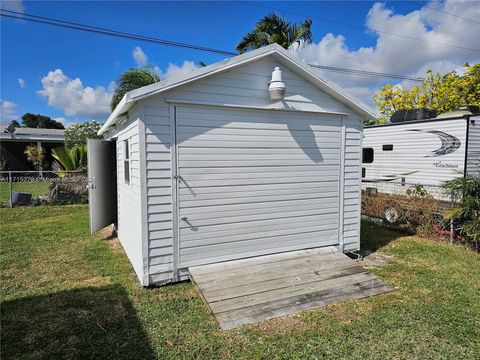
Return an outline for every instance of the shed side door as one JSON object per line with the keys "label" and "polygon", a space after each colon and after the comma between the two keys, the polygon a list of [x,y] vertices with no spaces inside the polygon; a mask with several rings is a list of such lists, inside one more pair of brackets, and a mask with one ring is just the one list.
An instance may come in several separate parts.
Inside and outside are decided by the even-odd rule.
{"label": "shed side door", "polygon": [[115,142],[95,139],[88,139],[87,144],[87,150],[89,189],[90,232],[91,234],[115,222],[117,217],[116,165],[115,158],[116,153],[115,148]]}

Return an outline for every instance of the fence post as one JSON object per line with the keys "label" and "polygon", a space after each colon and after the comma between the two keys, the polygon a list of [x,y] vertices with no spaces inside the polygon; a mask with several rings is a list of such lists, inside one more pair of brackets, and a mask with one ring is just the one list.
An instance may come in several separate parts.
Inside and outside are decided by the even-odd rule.
{"label": "fence post", "polygon": [[453,244],[454,236],[453,231],[454,233],[454,222],[453,218],[450,218],[450,243]]}
{"label": "fence post", "polygon": [[10,208],[13,208],[13,197],[12,180],[12,174],[10,170],[9,173],[9,194],[10,204]]}

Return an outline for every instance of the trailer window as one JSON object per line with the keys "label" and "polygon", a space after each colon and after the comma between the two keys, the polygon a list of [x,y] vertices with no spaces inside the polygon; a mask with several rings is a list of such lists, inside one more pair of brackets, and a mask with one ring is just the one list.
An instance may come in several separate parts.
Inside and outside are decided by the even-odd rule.
{"label": "trailer window", "polygon": [[385,144],[387,145],[383,145],[382,148],[383,151],[393,151],[393,144]]}
{"label": "trailer window", "polygon": [[374,159],[374,152],[373,148],[363,148],[362,155],[362,163],[373,163]]}
{"label": "trailer window", "polygon": [[130,182],[130,153],[129,140],[124,140],[124,180],[126,184],[129,184]]}

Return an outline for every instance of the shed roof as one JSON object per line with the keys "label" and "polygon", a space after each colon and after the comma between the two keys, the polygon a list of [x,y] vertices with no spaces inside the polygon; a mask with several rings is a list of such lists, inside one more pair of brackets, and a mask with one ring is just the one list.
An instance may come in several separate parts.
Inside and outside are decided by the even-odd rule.
{"label": "shed roof", "polygon": [[375,116],[367,106],[357,99],[346,93],[332,83],[321,78],[316,74],[301,60],[293,54],[277,44],[271,44],[271,45],[230,58],[195,70],[185,75],[170,78],[126,93],[120,102],[111,114],[105,123],[98,132],[99,136],[105,132],[118,121],[119,116],[128,111],[137,101],[194,81],[222,72],[230,70],[235,67],[242,66],[268,56],[273,56],[285,65],[298,73],[306,79],[310,81],[320,89],[333,97],[345,105],[351,108],[364,116],[368,119],[374,119]]}

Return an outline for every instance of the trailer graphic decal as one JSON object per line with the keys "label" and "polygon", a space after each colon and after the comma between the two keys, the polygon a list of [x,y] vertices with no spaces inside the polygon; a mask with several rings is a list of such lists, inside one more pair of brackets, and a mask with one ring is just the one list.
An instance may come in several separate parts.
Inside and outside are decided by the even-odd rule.
{"label": "trailer graphic decal", "polygon": [[432,157],[441,156],[453,153],[460,148],[461,142],[458,138],[454,136],[441,131],[435,130],[430,130],[412,129],[406,131],[411,131],[428,133],[436,135],[440,140],[442,144],[440,148],[432,151],[430,155],[426,155],[425,157]]}

